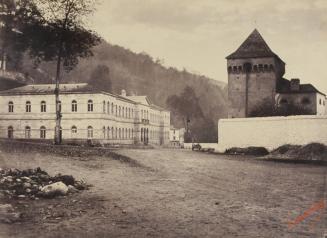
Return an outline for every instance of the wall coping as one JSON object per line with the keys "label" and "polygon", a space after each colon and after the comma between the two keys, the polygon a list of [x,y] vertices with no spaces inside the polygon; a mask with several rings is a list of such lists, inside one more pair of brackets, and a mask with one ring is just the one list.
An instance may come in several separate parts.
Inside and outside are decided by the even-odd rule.
{"label": "wall coping", "polygon": [[234,122],[253,121],[271,121],[294,120],[313,119],[321,120],[322,119],[327,119],[327,115],[303,115],[299,116],[285,116],[267,117],[260,117],[242,118],[233,118],[223,119],[219,119],[218,122]]}

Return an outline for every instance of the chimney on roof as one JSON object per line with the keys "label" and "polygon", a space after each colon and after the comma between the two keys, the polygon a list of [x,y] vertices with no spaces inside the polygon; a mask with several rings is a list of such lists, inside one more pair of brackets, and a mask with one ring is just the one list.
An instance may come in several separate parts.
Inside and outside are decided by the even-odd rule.
{"label": "chimney on roof", "polygon": [[123,89],[121,91],[121,96],[126,97],[127,96],[126,91],[127,90]]}
{"label": "chimney on roof", "polygon": [[291,79],[290,83],[290,87],[291,91],[299,91],[300,89],[300,79],[296,78],[292,78],[294,79]]}

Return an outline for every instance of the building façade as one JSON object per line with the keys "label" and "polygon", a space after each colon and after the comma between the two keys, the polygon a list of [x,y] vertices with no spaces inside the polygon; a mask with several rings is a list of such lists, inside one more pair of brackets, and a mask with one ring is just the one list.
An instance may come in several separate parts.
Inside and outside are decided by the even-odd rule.
{"label": "building fa\u00e7ade", "polygon": [[[169,144],[170,116],[170,112],[151,103],[146,96],[127,96],[126,91],[122,90],[122,95],[117,95],[102,91],[96,89],[87,84],[60,84],[60,108],[62,116],[61,121],[61,136],[63,141],[73,141],[80,142],[86,140],[97,141],[104,144],[159,144],[157,145]],[[53,140],[54,136],[56,115],[55,106],[54,84],[37,84],[18,87],[0,92],[0,138],[7,138],[37,140]]]}
{"label": "building fa\u00e7ade", "polygon": [[326,113],[326,95],[320,92],[312,84],[301,84],[299,79],[288,80],[283,77],[285,70],[285,62],[276,54],[271,50],[258,31],[255,29],[235,52],[226,57],[227,61],[228,81],[228,97],[229,101],[228,110],[228,118],[239,118],[251,116],[251,113],[261,105],[265,103],[281,107],[287,104],[295,105],[305,109],[310,114],[322,115]]}

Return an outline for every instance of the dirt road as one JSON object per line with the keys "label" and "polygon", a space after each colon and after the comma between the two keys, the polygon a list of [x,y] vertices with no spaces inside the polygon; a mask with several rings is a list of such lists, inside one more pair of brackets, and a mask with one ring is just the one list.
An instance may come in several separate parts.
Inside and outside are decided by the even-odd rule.
{"label": "dirt road", "polygon": [[[160,150],[122,150],[118,152],[136,160],[141,166],[133,166],[103,157],[73,158],[41,154],[0,153],[0,167],[30,168],[39,166],[53,175],[56,173],[71,174],[78,179],[83,179],[94,185],[89,191],[59,199],[16,203],[17,208],[24,212],[26,218],[19,224],[0,225],[0,237],[297,237],[320,237],[327,217],[320,217],[322,209],[307,217],[289,230],[288,223],[293,221],[325,196],[326,182],[326,167],[313,165],[278,163],[254,160],[249,158],[206,154],[188,151],[159,149]],[[42,210],[60,210],[63,214],[54,219],[44,218]]]}

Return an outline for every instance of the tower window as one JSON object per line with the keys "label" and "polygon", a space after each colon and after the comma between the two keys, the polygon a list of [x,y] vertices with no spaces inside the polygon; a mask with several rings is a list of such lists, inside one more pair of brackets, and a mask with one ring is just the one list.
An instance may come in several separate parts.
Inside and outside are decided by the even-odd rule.
{"label": "tower window", "polygon": [[259,72],[262,72],[263,70],[263,65],[261,64],[259,64]]}
{"label": "tower window", "polygon": [[233,66],[233,73],[237,73],[237,66]]}
{"label": "tower window", "polygon": [[264,66],[264,71],[268,71],[268,65],[266,63]]}
{"label": "tower window", "polygon": [[231,73],[232,71],[232,67],[230,65],[228,68],[228,73]]}
{"label": "tower window", "polygon": [[269,70],[272,71],[274,71],[274,67],[271,63],[269,66]]}
{"label": "tower window", "polygon": [[254,72],[258,72],[258,66],[256,65],[255,64],[253,68]]}

